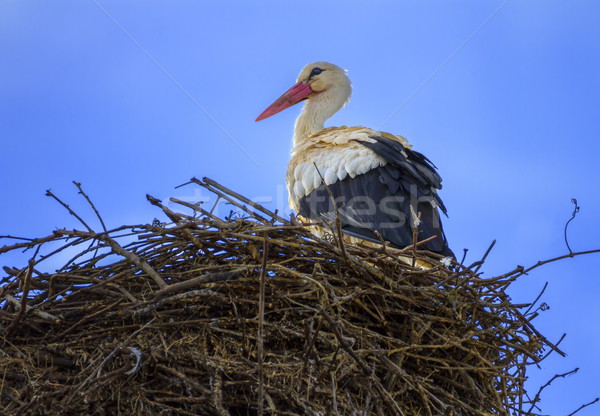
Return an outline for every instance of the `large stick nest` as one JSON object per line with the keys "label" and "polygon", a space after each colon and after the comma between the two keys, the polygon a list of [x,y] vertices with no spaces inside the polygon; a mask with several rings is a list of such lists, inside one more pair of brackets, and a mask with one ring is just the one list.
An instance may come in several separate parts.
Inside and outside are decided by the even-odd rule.
{"label": "large stick nest", "polygon": [[[384,248],[346,246],[335,236],[332,243],[315,239],[303,227],[273,214],[210,180],[193,181],[236,205],[237,215],[219,219],[199,206],[176,201],[187,214],[174,212],[152,197],[148,199],[169,217],[169,222],[124,227],[96,233],[82,220],[85,230],[56,230],[52,235],[0,248],[0,252],[27,248],[33,257],[24,268],[4,268],[6,274],[0,282],[0,321],[2,325],[0,408],[2,414],[45,414],[244,415],[261,414],[284,415],[534,415],[539,397],[529,398],[524,389],[527,367],[557,348],[534,329],[529,305],[513,305],[505,291],[522,270],[486,280],[477,271],[481,265],[445,267],[440,264],[427,271],[399,261]],[[74,257],[56,272],[44,272],[38,264],[69,252]],[[418,250],[410,250],[409,256],[423,256]]]}

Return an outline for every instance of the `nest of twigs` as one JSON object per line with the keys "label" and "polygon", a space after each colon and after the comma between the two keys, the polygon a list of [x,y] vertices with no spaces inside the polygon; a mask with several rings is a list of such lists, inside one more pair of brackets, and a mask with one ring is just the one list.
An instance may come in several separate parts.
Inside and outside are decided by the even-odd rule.
{"label": "nest of twigs", "polygon": [[[33,256],[23,268],[5,268],[0,288],[2,337],[0,367],[0,414],[111,415],[115,414],[156,415],[535,415],[539,395],[527,396],[524,386],[527,368],[557,349],[532,327],[532,305],[514,305],[504,291],[523,270],[486,280],[478,272],[481,261],[470,267],[438,265],[429,270],[409,266],[382,248],[346,246],[333,234],[333,242],[316,240],[300,225],[284,219],[207,179],[192,181],[235,205],[236,215],[219,219],[199,206],[179,201],[182,213],[174,212],[152,197],[149,202],[162,208],[170,222],[121,227],[111,231],[94,232],[81,218],[84,230],[56,230],[52,235],[2,247],[0,252],[26,248]],[[74,257],[56,272],[42,271],[40,263],[68,251]],[[410,256],[425,256],[417,250],[410,250]],[[40,248],[52,247],[45,255]]]}

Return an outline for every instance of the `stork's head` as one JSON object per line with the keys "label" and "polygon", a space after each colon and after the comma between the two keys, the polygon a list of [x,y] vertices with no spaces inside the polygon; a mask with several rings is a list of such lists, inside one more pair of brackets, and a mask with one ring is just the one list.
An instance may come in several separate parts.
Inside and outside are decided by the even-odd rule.
{"label": "stork's head", "polygon": [[299,74],[296,84],[287,91],[265,110],[259,115],[256,121],[260,121],[273,115],[306,99],[311,100],[319,98],[334,102],[339,102],[341,105],[334,110],[336,111],[347,102],[351,94],[351,84],[345,70],[333,64],[326,62],[315,62],[305,66]]}

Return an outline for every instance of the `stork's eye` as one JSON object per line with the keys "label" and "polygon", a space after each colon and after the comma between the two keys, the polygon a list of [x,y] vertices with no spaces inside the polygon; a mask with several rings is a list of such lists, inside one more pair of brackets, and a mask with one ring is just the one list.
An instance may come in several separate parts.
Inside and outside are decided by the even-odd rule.
{"label": "stork's eye", "polygon": [[310,77],[308,78],[311,78],[318,75],[323,72],[323,69],[316,67],[311,71]]}

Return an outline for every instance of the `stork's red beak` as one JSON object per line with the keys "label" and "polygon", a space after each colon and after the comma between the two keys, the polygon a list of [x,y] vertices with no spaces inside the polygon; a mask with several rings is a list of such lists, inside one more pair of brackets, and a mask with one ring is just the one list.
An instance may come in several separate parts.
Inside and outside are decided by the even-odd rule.
{"label": "stork's red beak", "polygon": [[256,121],[260,121],[280,112],[287,108],[292,106],[305,99],[313,92],[309,84],[303,82],[299,82],[296,84],[283,94],[257,117]]}

